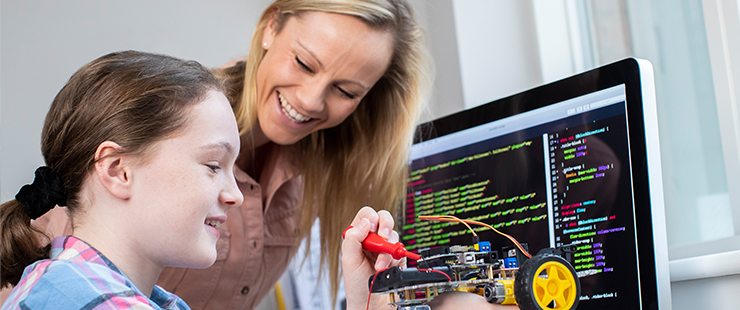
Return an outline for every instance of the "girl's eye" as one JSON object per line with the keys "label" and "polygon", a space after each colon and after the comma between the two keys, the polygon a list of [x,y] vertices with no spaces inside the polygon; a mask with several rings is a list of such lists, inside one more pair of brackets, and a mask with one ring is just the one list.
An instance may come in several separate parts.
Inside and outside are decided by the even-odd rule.
{"label": "girl's eye", "polygon": [[305,70],[310,73],[314,73],[314,71],[312,70],[303,62],[296,56],[295,59],[298,64]]}
{"label": "girl's eye", "polygon": [[208,168],[212,170],[212,172],[216,172],[220,169],[222,168],[216,165],[206,165]]}
{"label": "girl's eye", "polygon": [[357,96],[348,92],[343,89],[339,87],[336,88],[340,91],[341,95],[351,100],[356,98]]}

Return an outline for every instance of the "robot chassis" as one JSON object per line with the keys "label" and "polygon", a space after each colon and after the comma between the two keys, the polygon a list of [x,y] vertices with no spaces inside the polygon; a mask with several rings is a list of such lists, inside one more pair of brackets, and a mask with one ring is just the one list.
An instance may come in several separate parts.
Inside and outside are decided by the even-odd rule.
{"label": "robot chassis", "polygon": [[[428,303],[441,293],[451,291],[461,291],[482,295],[489,303],[508,304],[516,304],[521,310],[569,310],[577,307],[581,291],[579,277],[570,263],[570,245],[565,245],[558,248],[546,248],[530,258],[516,247],[502,249],[503,257],[499,258],[497,250],[491,250],[490,242],[478,242],[471,246],[444,246],[419,252],[422,258],[417,261],[417,268],[406,268],[392,267],[377,273],[369,279],[370,292],[374,294],[388,295],[391,305],[397,306],[399,310],[430,310]],[[524,250],[527,251],[527,244],[522,244]]]}

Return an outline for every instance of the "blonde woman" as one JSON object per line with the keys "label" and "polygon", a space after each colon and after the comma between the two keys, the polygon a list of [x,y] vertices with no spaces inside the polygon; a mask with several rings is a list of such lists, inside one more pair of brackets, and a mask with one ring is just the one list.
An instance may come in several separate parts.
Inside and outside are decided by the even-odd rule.
{"label": "blonde woman", "polygon": [[[210,270],[165,270],[159,283],[181,296],[194,308],[227,309],[249,309],[255,307],[285,270],[299,242],[308,235],[316,218],[321,222],[321,243],[323,258],[327,262],[333,290],[338,287],[341,234],[364,205],[392,211],[367,215],[379,234],[394,239],[392,212],[405,192],[406,164],[416,122],[423,105],[432,74],[423,32],[415,21],[409,3],[397,0],[351,1],[280,1],[269,6],[262,15],[252,39],[248,58],[234,67],[224,69],[219,73],[229,77],[233,92],[229,94],[242,135],[242,151],[237,162],[237,177],[246,201],[229,215],[228,230],[229,247]],[[376,268],[384,268],[393,263],[389,255],[380,255],[375,263]]]}

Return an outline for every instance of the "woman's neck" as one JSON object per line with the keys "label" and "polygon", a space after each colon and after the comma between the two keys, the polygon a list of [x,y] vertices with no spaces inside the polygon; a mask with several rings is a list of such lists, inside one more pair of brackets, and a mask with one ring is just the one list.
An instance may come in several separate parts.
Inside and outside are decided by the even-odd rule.
{"label": "woman's neck", "polygon": [[272,146],[272,143],[262,131],[258,123],[256,123],[251,130],[241,137],[241,146],[240,153],[236,161],[236,165],[256,181],[259,181],[260,174],[266,158],[267,153]]}
{"label": "woman's neck", "polygon": [[271,142],[271,141],[262,130],[258,120],[256,121],[251,130],[243,136],[241,138],[241,147],[242,155],[246,149],[256,149],[262,146]]}

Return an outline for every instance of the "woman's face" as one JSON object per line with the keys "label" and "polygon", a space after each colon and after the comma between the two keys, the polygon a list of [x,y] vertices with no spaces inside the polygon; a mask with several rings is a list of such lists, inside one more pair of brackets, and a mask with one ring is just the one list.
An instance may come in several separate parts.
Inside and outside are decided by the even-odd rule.
{"label": "woman's face", "polygon": [[354,111],[363,97],[382,76],[390,63],[393,48],[392,35],[386,31],[372,29],[356,17],[340,14],[317,12],[305,12],[298,16],[289,17],[278,34],[275,22],[270,22],[264,31],[263,46],[266,53],[258,68],[257,76],[258,102],[257,113],[262,132],[273,142],[283,145],[293,144],[313,132],[339,125]]}
{"label": "woman's face", "polygon": [[172,137],[157,142],[153,147],[153,155],[134,167],[131,200],[131,205],[137,209],[129,211],[136,219],[131,221],[139,239],[147,240],[140,247],[140,255],[150,258],[155,265],[204,268],[211,265],[216,259],[216,242],[220,234],[216,227],[226,222],[226,209],[242,204],[243,197],[237,186],[233,172],[234,163],[239,151],[239,134],[234,116],[226,97],[220,92],[210,91],[204,100],[189,109],[185,126]]}

